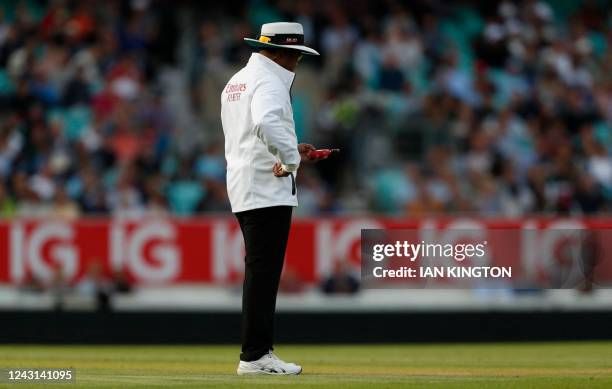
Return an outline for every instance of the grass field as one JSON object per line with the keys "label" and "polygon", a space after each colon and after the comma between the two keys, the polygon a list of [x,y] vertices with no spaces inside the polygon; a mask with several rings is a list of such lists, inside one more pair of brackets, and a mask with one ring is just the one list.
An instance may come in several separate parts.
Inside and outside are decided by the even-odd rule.
{"label": "grass field", "polygon": [[90,388],[174,387],[189,388],[237,388],[246,387],[269,388],[286,388],[295,386],[301,388],[419,388],[612,388],[612,342],[578,343],[387,345],[310,345],[306,346],[280,345],[275,350],[281,358],[303,364],[304,372],[299,376],[275,377],[240,377],[235,374],[238,346],[0,346],[0,367],[57,368],[76,367],[77,385],[58,385],[0,384],[0,387],[21,388],[31,387]]}

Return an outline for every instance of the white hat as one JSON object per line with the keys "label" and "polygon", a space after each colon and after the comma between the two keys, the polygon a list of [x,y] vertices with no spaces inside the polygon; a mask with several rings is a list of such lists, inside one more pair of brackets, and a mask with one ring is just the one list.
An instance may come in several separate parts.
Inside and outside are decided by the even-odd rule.
{"label": "white hat", "polygon": [[261,28],[261,33],[259,39],[243,38],[251,46],[263,48],[268,47],[272,47],[299,50],[302,54],[319,55],[317,51],[304,45],[304,37],[303,28],[300,23],[284,22],[278,22],[272,23],[263,24]]}

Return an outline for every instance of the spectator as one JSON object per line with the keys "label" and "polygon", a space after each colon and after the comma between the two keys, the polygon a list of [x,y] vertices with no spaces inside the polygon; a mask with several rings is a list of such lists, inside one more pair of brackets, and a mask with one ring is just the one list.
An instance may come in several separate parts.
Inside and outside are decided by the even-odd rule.
{"label": "spectator", "polygon": [[322,291],[326,294],[356,294],[359,290],[359,278],[353,274],[350,264],[344,261],[338,261],[334,263],[333,272],[323,280],[321,285]]}
{"label": "spectator", "polygon": [[0,218],[10,218],[15,215],[16,211],[16,205],[14,200],[8,195],[4,185],[0,184]]}
{"label": "spectator", "polygon": [[84,276],[77,284],[75,288],[78,293],[87,298],[91,298],[94,303],[95,309],[99,311],[109,311],[111,308],[111,299],[113,291],[113,286],[109,279],[104,274],[104,270],[101,261],[97,259],[95,259],[89,263]]}
{"label": "spectator", "polygon": [[76,219],[80,215],[80,211],[76,202],[69,198],[64,187],[60,186],[55,192],[53,208],[52,208],[50,216],[70,221]]}

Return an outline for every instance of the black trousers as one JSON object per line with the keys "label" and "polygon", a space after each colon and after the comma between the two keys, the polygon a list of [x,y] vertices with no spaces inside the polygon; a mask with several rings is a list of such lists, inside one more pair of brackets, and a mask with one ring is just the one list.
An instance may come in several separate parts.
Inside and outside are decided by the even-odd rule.
{"label": "black trousers", "polygon": [[293,206],[275,206],[236,213],[244,238],[246,252],[242,302],[242,352],[239,360],[246,361],[257,360],[273,348],[274,322],[275,305],[290,227]]}

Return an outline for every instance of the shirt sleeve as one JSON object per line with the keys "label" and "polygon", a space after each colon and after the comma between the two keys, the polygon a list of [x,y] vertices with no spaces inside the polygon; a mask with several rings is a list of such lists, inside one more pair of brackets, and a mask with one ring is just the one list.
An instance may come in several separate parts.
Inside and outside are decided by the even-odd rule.
{"label": "shirt sleeve", "polygon": [[252,119],[255,126],[255,133],[263,142],[271,153],[279,159],[285,171],[290,172],[294,172],[298,168],[300,161],[300,155],[297,148],[297,139],[293,125],[282,124],[283,104],[289,104],[289,94],[271,81],[263,81],[256,89],[253,93],[251,104]]}

